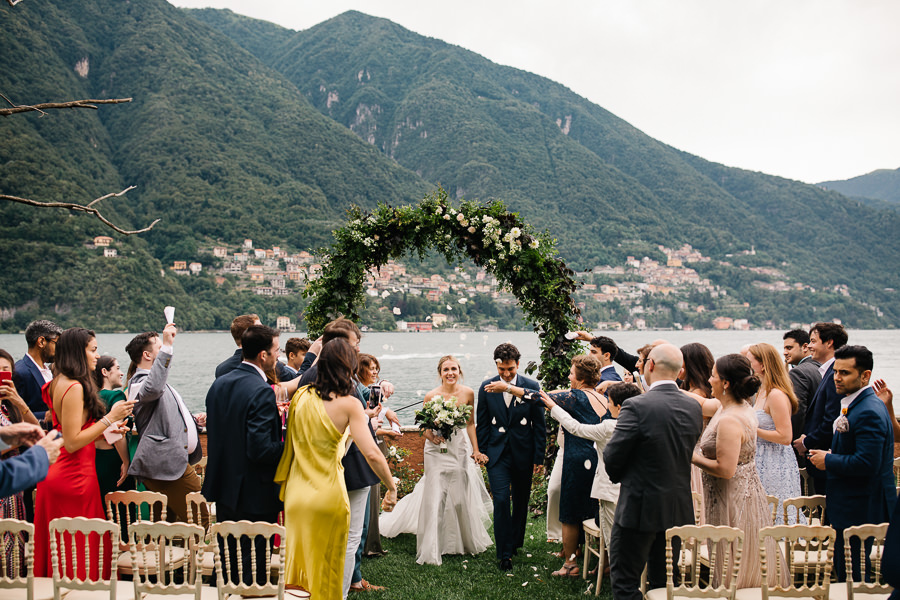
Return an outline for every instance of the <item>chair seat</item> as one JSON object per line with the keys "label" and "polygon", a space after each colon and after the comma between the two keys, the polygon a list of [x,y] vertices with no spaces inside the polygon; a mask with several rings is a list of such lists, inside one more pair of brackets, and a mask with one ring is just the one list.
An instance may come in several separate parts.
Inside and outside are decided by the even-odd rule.
{"label": "chair seat", "polygon": [[[53,587],[53,581],[51,577],[34,577],[34,591],[33,600],[53,600],[54,596]],[[23,588],[18,588],[14,589],[3,589],[0,595],[5,600],[26,600],[27,596],[27,590]]]}
{"label": "chair seat", "polygon": [[[171,563],[173,568],[182,568],[184,559],[184,549],[175,547],[167,551],[166,562]],[[129,574],[133,573],[132,557],[130,552],[125,552],[119,554],[118,561],[118,572],[124,574]],[[157,550],[152,551],[148,548],[146,556],[148,560],[151,573],[155,573],[157,560]],[[144,568],[144,555],[140,550],[137,554],[137,563],[139,568]]]}
{"label": "chair seat", "polygon": [[735,600],[762,600],[762,588],[742,588],[736,590]]}
{"label": "chair seat", "polygon": [[[106,590],[78,590],[63,588],[61,591],[61,597],[65,600],[109,600],[111,594]],[[134,600],[135,596],[133,583],[129,581],[116,581],[116,600]]]}
{"label": "chair seat", "polygon": [[[171,600],[178,599],[189,600],[193,598],[193,594],[187,591],[186,593],[177,595],[167,594],[156,594],[146,593],[141,595],[141,600]],[[201,600],[218,600],[218,590],[214,587],[205,585],[201,587]],[[118,595],[116,600],[119,600]]]}
{"label": "chair seat", "polygon": [[667,600],[667,587],[662,587],[646,591],[645,600]]}

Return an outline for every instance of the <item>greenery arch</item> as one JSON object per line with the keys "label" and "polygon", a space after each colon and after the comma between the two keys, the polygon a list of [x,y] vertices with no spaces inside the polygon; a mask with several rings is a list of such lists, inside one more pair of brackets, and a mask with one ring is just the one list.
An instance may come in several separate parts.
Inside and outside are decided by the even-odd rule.
{"label": "greenery arch", "polygon": [[334,232],[336,242],[319,253],[323,268],[318,277],[308,282],[304,295],[311,298],[304,314],[311,337],[319,335],[328,322],[342,315],[354,320],[358,318],[357,308],[365,302],[364,283],[367,270],[385,265],[389,259],[398,258],[412,250],[423,256],[428,250],[438,250],[452,264],[466,257],[495,277],[501,285],[513,293],[540,338],[541,354],[540,364],[528,363],[526,373],[537,373],[547,390],[566,385],[572,356],[577,353],[578,346],[564,337],[566,333],[574,329],[579,312],[572,297],[576,284],[573,273],[557,255],[554,239],[546,232],[538,233],[499,201],[484,203],[462,201],[458,209],[451,205],[444,190],[438,189],[414,206],[393,207],[381,204],[371,214],[353,206],[348,212],[348,224]]}

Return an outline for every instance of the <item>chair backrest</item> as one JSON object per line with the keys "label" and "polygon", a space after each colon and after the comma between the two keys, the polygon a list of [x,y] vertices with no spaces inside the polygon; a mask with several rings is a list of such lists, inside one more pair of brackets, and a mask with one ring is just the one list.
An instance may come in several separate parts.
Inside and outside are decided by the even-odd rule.
{"label": "chair backrest", "polygon": [[0,588],[9,589],[19,588],[28,590],[27,595],[28,600],[32,600],[33,596],[34,525],[25,521],[14,519],[0,519]]}
{"label": "chair backrest", "polygon": [[[761,529],[759,536],[759,550],[760,566],[763,585],[762,590],[762,600],[772,597],[805,598],[828,598],[835,539],[835,531],[831,527],[804,525],[780,525]],[[769,585],[769,571],[774,570],[775,574],[774,581],[788,581],[787,587]]]}
{"label": "chair backrest", "polygon": [[807,469],[805,467],[799,468],[800,482],[801,494],[804,496],[810,496],[812,491],[812,478],[809,474]]}
{"label": "chair backrest", "polygon": [[893,464],[893,470],[895,478],[895,485],[900,488],[900,457],[895,457]]}
{"label": "chair backrest", "polygon": [[[890,594],[893,588],[883,581],[881,564],[888,522],[875,525],[864,525],[848,527],[843,531],[847,590],[847,596],[849,600],[853,600],[855,594]],[[854,566],[858,566],[859,579],[854,576]]]}
{"label": "chair backrest", "polygon": [[[117,524],[101,519],[92,519],[80,517],[52,519],[49,525],[51,560],[55,600],[59,600],[61,595],[60,589],[109,590],[110,600],[115,600],[118,552],[113,551],[119,544],[119,528]],[[108,554],[111,558],[109,573],[104,573],[104,559]]]}
{"label": "chair backrest", "polygon": [[[669,600],[676,596],[683,596],[697,598],[726,598],[730,600],[734,598],[743,548],[744,534],[739,528],[706,525],[704,526],[688,525],[679,527],[670,528],[666,533],[667,596]],[[701,586],[701,563],[699,559],[704,543],[708,551],[709,560],[708,564],[710,576],[709,585]],[[673,538],[680,538],[681,544],[678,556],[674,556],[673,545]],[[677,587],[674,583],[674,569],[679,569],[682,581]]]}
{"label": "chair backrest", "polygon": [[[133,575],[135,598],[142,598],[144,594],[186,594],[193,592],[195,600],[201,600],[202,580],[200,569],[204,547],[205,532],[201,526],[181,523],[166,523],[136,522],[131,525],[129,545],[134,570]],[[184,556],[177,552],[176,548],[183,549]],[[175,576],[178,571],[182,572],[180,577]]]}
{"label": "chair backrest", "polygon": [[135,521],[148,519],[152,521],[165,520],[167,516],[167,496],[161,493],[146,491],[131,491],[116,491],[107,493],[105,499],[107,518],[111,521],[120,525],[122,540],[128,541],[130,525]]}
{"label": "chair backrest", "polygon": [[699,492],[693,491],[691,493],[695,519],[695,524],[698,525],[701,523],[701,518],[703,514],[703,501],[702,496]]}
{"label": "chair backrest", "polygon": [[201,492],[191,492],[186,495],[187,515],[188,523],[201,526],[208,536],[209,527],[214,521],[213,503],[207,501]]}
{"label": "chair backrest", "polygon": [[767,494],[766,496],[767,502],[769,506],[770,512],[770,524],[774,525],[777,516],[780,500],[777,496]]}
{"label": "chair backrest", "polygon": [[[227,521],[211,525],[210,534],[214,541],[215,568],[218,575],[217,586],[220,600],[224,600],[229,595],[248,595],[255,596],[276,594],[279,600],[283,600],[284,592],[284,561],[277,561],[277,580],[273,583],[270,575],[265,583],[256,582],[254,575],[259,571],[259,565],[265,565],[263,573],[272,574],[272,551],[276,536],[285,537],[285,527],[269,523],[244,521]],[[241,546],[249,547],[250,555],[248,576],[255,582],[251,584],[243,583],[245,575],[244,550]],[[260,557],[254,542],[260,535],[266,540],[264,555]],[[223,564],[228,566],[229,572],[236,565],[237,573],[228,572],[229,577],[223,577]],[[232,545],[230,539],[235,541],[236,558],[232,556]],[[249,538],[249,546],[241,544],[241,537]]]}
{"label": "chair backrest", "polygon": [[197,463],[192,466],[194,470],[200,479],[201,487],[205,480],[206,470],[208,460],[208,456],[203,456]]}
{"label": "chair backrest", "polygon": [[820,525],[824,523],[824,515],[826,507],[826,497],[823,495],[815,495],[813,496],[804,496],[785,499],[783,503],[783,519],[784,523],[789,523],[789,514],[798,515],[796,520],[798,524],[802,524],[798,514],[803,514],[806,519],[806,524],[813,525]]}

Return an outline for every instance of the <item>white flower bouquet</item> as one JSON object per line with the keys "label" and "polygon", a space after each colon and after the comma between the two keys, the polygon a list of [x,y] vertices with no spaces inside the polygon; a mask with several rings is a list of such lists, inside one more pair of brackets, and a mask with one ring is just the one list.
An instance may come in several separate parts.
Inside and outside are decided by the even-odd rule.
{"label": "white flower bouquet", "polygon": [[[469,404],[459,405],[455,396],[445,397],[437,395],[430,400],[424,403],[422,408],[415,412],[415,421],[422,430],[430,429],[445,440],[449,440],[454,432],[466,426],[472,414],[472,408]],[[440,444],[442,453],[447,453],[446,443]]]}

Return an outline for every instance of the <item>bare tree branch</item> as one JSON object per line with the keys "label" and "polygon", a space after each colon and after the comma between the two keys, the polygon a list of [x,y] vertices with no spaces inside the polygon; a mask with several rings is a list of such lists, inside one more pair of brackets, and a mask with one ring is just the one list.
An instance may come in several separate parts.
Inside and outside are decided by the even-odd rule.
{"label": "bare tree branch", "polygon": [[34,105],[16,105],[0,93],[0,96],[10,104],[13,108],[4,108],[0,109],[0,116],[7,116],[17,113],[36,111],[44,114],[44,110],[49,109],[76,108],[84,108],[97,109],[97,104],[114,104],[131,102],[133,98],[115,99],[89,99],[55,103],[45,103]]}
{"label": "bare tree branch", "polygon": [[99,209],[93,208],[94,204],[109,198],[122,196],[129,191],[135,188],[135,186],[131,186],[119,192],[108,194],[95,199],[86,205],[63,202],[51,202],[39,201],[12,196],[0,194],[0,200],[4,200],[42,208],[62,208],[70,210],[88,213],[97,217],[103,223],[117,232],[126,235],[132,235],[146,232],[152,229],[161,219],[156,219],[148,226],[142,229],[136,230],[124,230],[113,224],[100,213]]}
{"label": "bare tree branch", "polygon": [[7,0],[7,1],[10,6],[14,6],[23,0]]}

